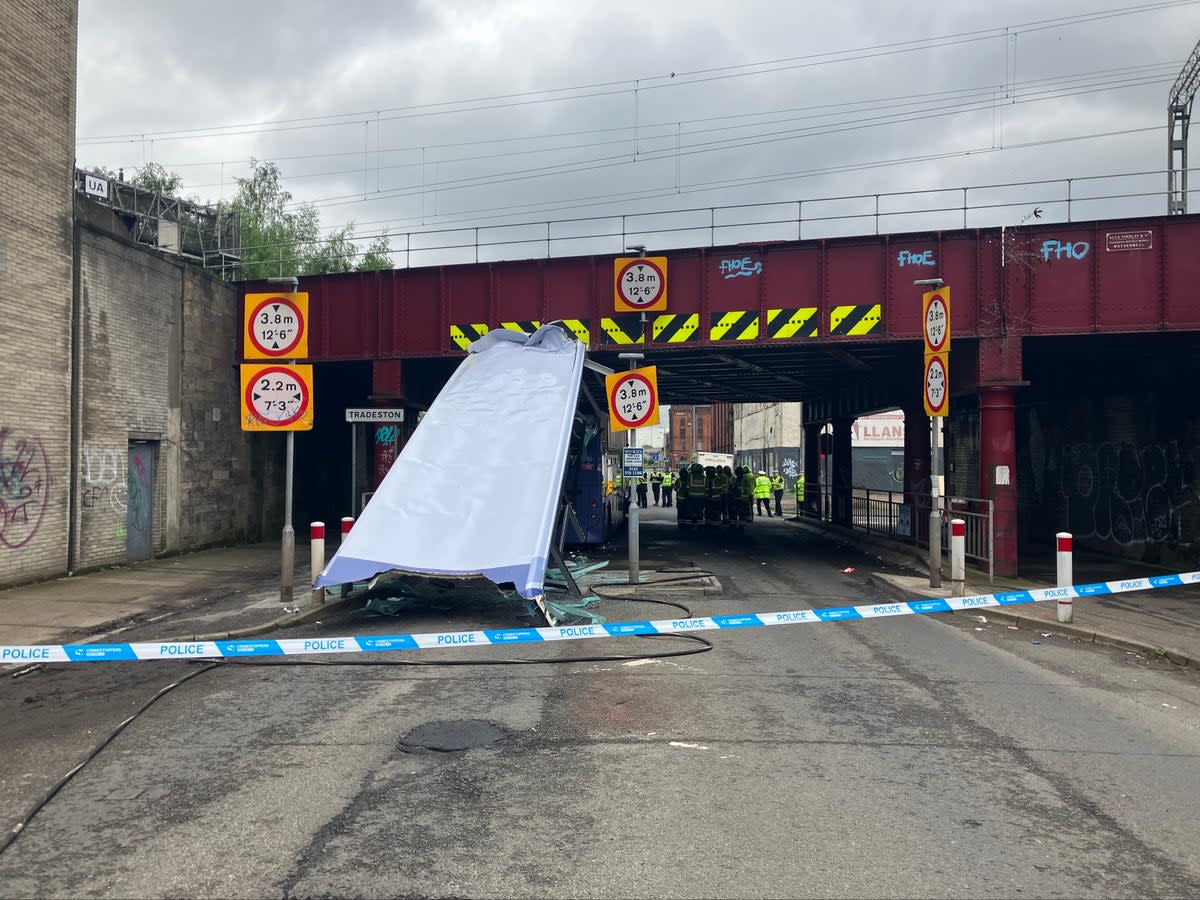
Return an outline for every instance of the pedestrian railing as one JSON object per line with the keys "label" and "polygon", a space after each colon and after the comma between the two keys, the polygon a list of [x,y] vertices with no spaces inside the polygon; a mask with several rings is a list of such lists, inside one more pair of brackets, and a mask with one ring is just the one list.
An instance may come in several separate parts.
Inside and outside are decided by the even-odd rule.
{"label": "pedestrian railing", "polygon": [[[863,487],[854,487],[851,496],[851,526],[856,530],[920,547],[928,547],[929,522],[932,500],[931,494],[907,494],[903,492],[875,490]],[[938,498],[941,513],[942,547],[949,547],[950,519],[962,519],[966,525],[965,554],[966,558],[988,572],[989,582],[994,578],[994,503],[991,499],[969,498],[950,495]],[[818,517],[826,521],[833,521],[833,498],[830,489],[822,487],[813,492]]]}

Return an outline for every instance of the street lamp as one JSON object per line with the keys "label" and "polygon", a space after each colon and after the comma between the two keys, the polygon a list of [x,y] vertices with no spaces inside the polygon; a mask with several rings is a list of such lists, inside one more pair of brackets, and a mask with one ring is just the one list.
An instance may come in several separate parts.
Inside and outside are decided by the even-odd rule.
{"label": "street lamp", "polygon": [[[931,509],[929,519],[929,552],[930,586],[936,588],[941,586],[941,543],[942,517],[939,494],[941,430],[942,424],[940,416],[933,416],[931,423]],[[934,278],[913,280],[914,286],[925,287],[936,291],[944,285],[944,280],[938,276]]]}

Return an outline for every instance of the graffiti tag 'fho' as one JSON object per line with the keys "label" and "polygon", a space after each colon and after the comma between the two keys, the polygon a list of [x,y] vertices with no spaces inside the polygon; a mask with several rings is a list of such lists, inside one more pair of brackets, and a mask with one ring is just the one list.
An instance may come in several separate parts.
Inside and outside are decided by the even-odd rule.
{"label": "graffiti tag 'fho'", "polygon": [[919,253],[914,253],[907,250],[902,250],[897,253],[897,262],[899,267],[912,266],[927,266],[931,267],[937,265],[932,248]]}
{"label": "graffiti tag 'fho'", "polygon": [[755,261],[748,257],[723,259],[719,262],[719,270],[725,279],[730,279],[738,277],[748,277],[761,274],[763,267],[762,261]]}
{"label": "graffiti tag 'fho'", "polygon": [[51,481],[47,455],[40,441],[32,435],[6,427],[0,427],[0,545],[13,550],[27,544],[38,531],[47,508]]}
{"label": "graffiti tag 'fho'", "polygon": [[1043,242],[1041,250],[1044,262],[1053,259],[1083,260],[1088,254],[1090,250],[1090,243],[1084,241],[1074,242],[1065,242],[1054,239],[1048,239]]}

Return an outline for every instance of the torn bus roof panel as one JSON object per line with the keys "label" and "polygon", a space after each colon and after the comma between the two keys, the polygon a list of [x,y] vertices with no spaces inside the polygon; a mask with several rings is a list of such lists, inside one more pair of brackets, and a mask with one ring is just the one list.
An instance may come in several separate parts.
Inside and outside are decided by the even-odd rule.
{"label": "torn bus roof panel", "polygon": [[314,584],[319,587],[364,580],[388,570],[447,575],[482,575],[496,583],[512,582],[525,599],[543,593],[547,554],[556,515],[586,348],[555,326],[544,326],[532,335],[497,329],[470,345],[470,352],[443,388],[344,541]]}

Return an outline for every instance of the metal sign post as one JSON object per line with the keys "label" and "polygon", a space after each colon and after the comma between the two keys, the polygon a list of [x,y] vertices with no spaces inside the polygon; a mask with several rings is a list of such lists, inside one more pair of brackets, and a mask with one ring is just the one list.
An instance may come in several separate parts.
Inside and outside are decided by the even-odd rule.
{"label": "metal sign post", "polygon": [[931,508],[929,518],[929,553],[930,587],[941,587],[942,531],[942,512],[939,486],[942,418],[947,415],[949,394],[948,369],[950,342],[950,289],[941,278],[914,280],[914,285],[933,287],[923,295],[924,376],[923,381],[923,406],[931,422]]}
{"label": "metal sign post", "polygon": [[636,496],[637,479],[644,477],[644,449],[639,447],[627,447],[623,449],[622,472],[624,480],[634,479],[634,495],[629,507],[629,584],[638,584],[640,564],[639,507]]}

